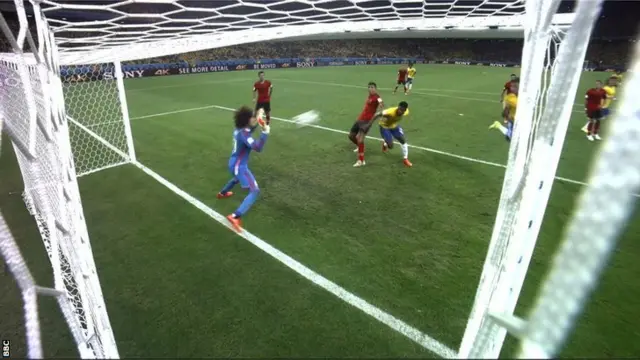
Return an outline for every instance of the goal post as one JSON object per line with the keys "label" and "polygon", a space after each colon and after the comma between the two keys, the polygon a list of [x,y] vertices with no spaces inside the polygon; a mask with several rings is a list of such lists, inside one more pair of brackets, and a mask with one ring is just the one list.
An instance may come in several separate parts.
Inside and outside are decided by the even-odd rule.
{"label": "goal post", "polygon": [[[0,92],[0,119],[12,142],[24,184],[24,200],[28,210],[34,218],[52,266],[54,290],[36,286],[33,282],[28,269],[7,232],[3,229],[2,253],[19,283],[25,305],[24,309],[27,322],[37,319],[37,308],[29,296],[35,294],[55,296],[82,358],[115,358],[119,356],[104,301],[91,248],[79,191],[70,138],[70,131],[65,112],[63,94],[58,67],[54,65],[55,47],[51,34],[46,27],[37,27],[37,45],[26,21],[21,21],[17,37],[11,32],[4,18],[0,13],[0,29],[12,46],[13,53],[0,55],[0,78],[3,82]],[[28,353],[30,357],[42,357],[40,334],[34,326],[28,324],[27,334]],[[20,19],[26,19],[22,2],[16,1]]]}
{"label": "goal post", "polygon": [[[543,16],[554,12],[560,4],[560,0],[539,0],[526,2],[528,19],[525,25],[525,42],[523,50],[521,84],[514,132],[498,210],[491,240],[471,313],[460,348],[459,354],[460,358],[495,358],[499,356],[506,334],[508,329],[503,322],[496,321],[495,316],[512,318],[535,247],[555,176],[566,134],[588,44],[584,34],[590,34],[600,11],[603,0],[579,1],[576,10],[576,18],[559,47],[557,56],[550,69],[551,79],[547,89],[541,88],[542,80],[548,77],[543,73],[545,58],[552,35],[549,16]],[[545,90],[546,96],[541,97],[540,93]]]}

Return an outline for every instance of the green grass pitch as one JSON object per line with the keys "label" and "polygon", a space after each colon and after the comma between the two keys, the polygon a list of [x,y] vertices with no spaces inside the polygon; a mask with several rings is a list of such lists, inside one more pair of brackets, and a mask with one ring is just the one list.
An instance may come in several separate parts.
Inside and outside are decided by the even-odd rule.
{"label": "green grass pitch", "polygon": [[[313,108],[321,112],[323,128],[298,128],[289,122],[273,120],[271,136],[262,154],[252,154],[251,167],[264,193],[244,221],[247,230],[316,272],[453,349],[458,348],[471,307],[494,222],[504,170],[508,145],[499,133],[486,128],[499,117],[501,88],[513,69],[444,65],[419,65],[413,95],[391,94],[395,79],[395,66],[340,67],[266,71],[274,85],[273,116],[286,119]],[[304,278],[216,222],[132,165],[123,165],[78,179],[94,255],[121,357],[430,357],[430,352]],[[251,88],[257,73],[248,71],[126,80],[125,86],[138,160],[213,209],[225,215],[235,210],[244,195],[218,201],[214,195],[229,178],[226,165],[231,148],[232,119],[228,109],[251,103]],[[604,277],[562,355],[567,356],[633,357],[640,353],[638,319],[640,235],[638,216],[634,216]],[[556,181],[517,312],[527,314],[582,187],[598,144],[587,142],[580,129],[585,122],[579,95],[564,149]],[[408,100],[412,117],[403,121],[414,168],[403,168],[399,147],[383,155],[378,140],[367,141],[367,167],[354,169],[355,155],[345,134],[363,106],[368,81],[376,81],[387,106]],[[36,228],[21,200],[22,183],[12,149],[6,137],[2,143],[0,205],[40,285],[52,285],[50,266]],[[5,272],[0,277],[0,339],[12,339],[14,356],[25,356],[21,300],[11,276]],[[44,353],[46,357],[78,356],[53,299],[40,298]],[[95,163],[110,162],[108,151],[88,137],[81,142],[95,154]],[[114,95],[108,94],[102,103],[94,98],[96,108],[110,120],[118,111],[105,105]],[[578,94],[582,94],[603,73],[585,73]],[[100,129],[99,117],[83,120],[100,134],[111,134],[109,129]],[[513,353],[515,341],[508,338],[503,357]]]}

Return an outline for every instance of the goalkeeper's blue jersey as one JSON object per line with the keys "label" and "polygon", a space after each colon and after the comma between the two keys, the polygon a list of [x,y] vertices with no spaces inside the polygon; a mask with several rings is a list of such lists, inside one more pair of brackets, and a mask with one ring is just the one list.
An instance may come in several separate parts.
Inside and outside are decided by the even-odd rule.
{"label": "goalkeeper's blue jersey", "polygon": [[262,133],[259,139],[255,140],[252,136],[253,129],[249,128],[242,129],[236,129],[233,134],[233,149],[228,165],[231,172],[237,175],[238,169],[247,167],[251,151],[254,150],[258,152],[261,152],[265,143],[267,138],[267,134]]}

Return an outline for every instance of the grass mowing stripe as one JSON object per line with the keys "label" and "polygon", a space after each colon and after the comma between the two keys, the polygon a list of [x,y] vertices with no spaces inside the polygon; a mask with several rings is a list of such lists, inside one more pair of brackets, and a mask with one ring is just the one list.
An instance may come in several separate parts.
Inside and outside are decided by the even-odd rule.
{"label": "grass mowing stripe", "polygon": [[[366,86],[357,85],[326,82],[317,82],[313,81],[297,80],[282,78],[276,78],[273,80],[281,81],[306,84],[322,85],[329,86],[343,87],[365,89],[368,87]],[[457,99],[464,100],[485,102],[494,103],[498,103],[494,100],[475,98],[463,97],[451,95],[432,93],[433,92],[428,93],[416,91],[411,90],[411,94],[426,95],[426,96],[441,97]],[[434,89],[427,89],[425,90],[442,91],[448,91],[450,90]],[[380,87],[377,89],[384,90],[394,90],[391,88],[384,88]],[[579,113],[584,113],[584,111],[574,110],[572,112]],[[573,107],[581,106],[583,107],[585,105],[575,104],[574,103]]]}
{"label": "grass mowing stripe", "polygon": [[[325,278],[256,236],[245,230],[239,235],[294,271],[344,301],[358,309],[435,354],[444,358],[456,358],[455,351],[419,330],[396,318],[346,290],[333,282]],[[132,163],[173,192],[224,226],[233,231],[225,217],[144,165],[136,161]],[[101,137],[73,119],[68,116],[68,119],[97,140],[112,150],[126,157],[126,155]]]}
{"label": "grass mowing stripe", "polygon": [[[465,156],[452,153],[431,148],[414,145],[407,145],[411,148],[459,159],[471,162],[497,167],[506,168],[506,165],[480,159]],[[210,109],[217,109],[229,111],[235,111],[235,109],[217,105],[210,105],[199,107],[179,110],[134,117],[130,120],[134,120],[158,117],[180,113]],[[307,127],[343,134],[348,134],[347,131],[316,125],[307,125]],[[586,186],[585,182],[558,176],[554,178],[560,181],[577,185]],[[296,123],[293,120],[276,117],[272,117],[272,119],[289,123]],[[383,141],[381,138],[370,136],[366,138]],[[632,194],[636,197],[640,197],[640,194]]]}
{"label": "grass mowing stripe", "polygon": [[[444,358],[456,358],[456,352],[450,348],[413,327],[387,313],[355,295],[303,265],[299,262],[244,229],[243,233],[237,234],[271,256],[297,273],[351,305],[367,314],[430,351]],[[225,217],[150,169],[137,162],[133,163],[147,174],[176,194],[224,226],[233,231]]]}

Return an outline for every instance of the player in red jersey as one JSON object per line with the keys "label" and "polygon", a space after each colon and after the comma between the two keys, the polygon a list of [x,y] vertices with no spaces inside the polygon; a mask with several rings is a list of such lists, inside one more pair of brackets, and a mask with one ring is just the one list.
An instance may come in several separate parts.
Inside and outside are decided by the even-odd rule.
{"label": "player in red jersey", "polygon": [[364,154],[364,141],[367,133],[370,128],[370,124],[377,112],[383,108],[383,101],[377,91],[377,85],[373,82],[368,82],[368,90],[369,94],[362,111],[351,128],[348,136],[351,141],[352,142],[357,145],[358,160],[354,165],[354,167],[360,167],[365,165]]}
{"label": "player in red jersey", "polygon": [[397,83],[393,91],[394,95],[401,84],[403,86],[405,95],[406,95],[407,91],[406,80],[407,82],[407,68],[403,67],[401,67],[398,71],[397,75],[398,75],[397,79]]}
{"label": "player in red jersey", "polygon": [[265,76],[264,71],[259,71],[258,75],[259,77],[259,81],[255,82],[253,86],[253,102],[256,103],[254,112],[255,111],[257,114],[257,110],[261,108],[264,110],[267,125],[270,124],[270,117],[271,107],[270,102],[273,89],[272,83],[268,80],[265,80]]}
{"label": "player in red jersey", "polygon": [[500,101],[503,105],[503,110],[504,108],[504,100],[505,96],[511,93],[512,86],[514,82],[519,82],[519,78],[515,74],[511,74],[510,77],[510,81],[506,82],[501,93],[500,97]]}
{"label": "player in red jersey", "polygon": [[607,97],[607,93],[602,87],[602,81],[597,80],[594,88],[589,89],[586,93],[585,98],[585,108],[587,117],[589,121],[587,129],[587,139],[590,141],[601,140],[600,135],[599,137],[600,122],[603,117],[602,114],[602,106]]}

